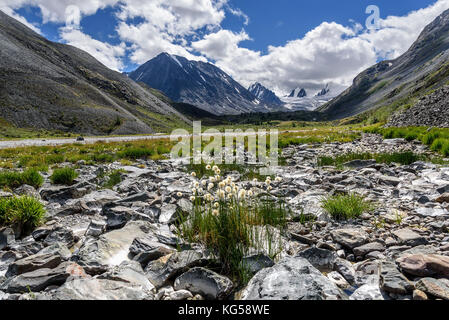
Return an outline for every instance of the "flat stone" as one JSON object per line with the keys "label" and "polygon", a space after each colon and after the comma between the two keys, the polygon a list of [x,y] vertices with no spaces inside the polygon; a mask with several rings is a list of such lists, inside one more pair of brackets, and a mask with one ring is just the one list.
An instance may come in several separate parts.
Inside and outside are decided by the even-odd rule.
{"label": "flat stone", "polygon": [[197,267],[188,271],[177,278],[174,283],[174,290],[187,290],[194,294],[199,294],[208,299],[224,299],[229,294],[233,287],[232,281],[226,277],[220,275],[204,268]]}
{"label": "flat stone", "polygon": [[437,190],[437,192],[441,194],[449,193],[449,184],[446,185],[441,187],[440,186]]}
{"label": "flat stone", "polygon": [[424,278],[419,280],[416,284],[416,288],[426,293],[438,298],[446,300],[449,300],[449,281],[445,279],[439,280],[432,278]]}
{"label": "flat stone", "polygon": [[75,263],[71,262],[65,262],[53,269],[44,268],[21,274],[15,277],[9,279],[4,283],[2,284],[1,289],[9,293],[22,293],[30,291],[34,292],[38,292],[43,290],[50,286],[60,286],[66,281],[68,277],[84,277],[88,276],[84,272],[83,268]]}
{"label": "flat stone", "polygon": [[175,222],[178,217],[177,212],[177,206],[174,204],[164,204],[161,208],[161,212],[159,218],[159,222],[163,224],[166,224]]}
{"label": "flat stone", "polygon": [[106,230],[107,223],[105,221],[99,220],[91,220],[91,221],[86,231],[85,236],[98,237],[103,234]]}
{"label": "flat stone", "polygon": [[422,290],[415,289],[413,292],[413,300],[422,301],[428,300],[428,297],[425,292],[421,291]]}
{"label": "flat stone", "polygon": [[378,180],[379,180],[379,183],[384,184],[395,187],[399,185],[401,181],[401,180],[395,177],[388,176],[382,175],[384,176],[380,176]]}
{"label": "flat stone", "polygon": [[149,262],[160,258],[176,252],[176,249],[170,246],[161,243],[157,241],[155,241],[154,237],[139,237],[134,240],[130,248],[130,253],[134,255],[133,260],[138,261],[145,268]]}
{"label": "flat stone", "polygon": [[355,282],[355,280],[356,272],[353,266],[349,261],[339,258],[335,260],[334,267],[334,271],[335,271],[339,272],[352,286]]}
{"label": "flat stone", "polygon": [[327,278],[337,285],[339,288],[344,290],[350,287],[350,285],[343,276],[339,273],[335,271],[333,271],[327,274]]}
{"label": "flat stone", "polygon": [[387,292],[392,293],[398,294],[405,295],[413,290],[414,288],[413,284],[401,273],[394,262],[390,261],[382,261],[379,265],[379,275],[380,279],[379,283],[381,289]]}
{"label": "flat stone", "polygon": [[52,254],[61,256],[62,260],[66,261],[70,259],[72,255],[71,251],[70,251],[64,243],[56,242],[49,246],[44,248],[37,253],[40,254]]}
{"label": "flat stone", "polygon": [[75,279],[71,281],[67,281],[64,285],[52,293],[52,299],[57,300],[115,300],[119,301],[126,300],[153,300],[154,296],[152,293],[147,291],[140,286],[133,284],[124,282],[105,279],[88,278],[86,279]]}
{"label": "flat stone", "polygon": [[449,193],[445,193],[441,195],[435,199],[436,202],[441,203],[449,203]]}
{"label": "flat stone", "polygon": [[305,259],[300,257],[286,257],[274,266],[270,268],[266,268],[257,273],[250,281],[247,286],[241,293],[240,300],[346,300],[347,296],[331,281],[324,276]]}
{"label": "flat stone", "polygon": [[396,260],[402,270],[412,275],[419,276],[419,277],[434,276],[449,277],[449,257],[440,255],[432,254],[417,254],[413,255],[407,255]]}
{"label": "flat stone", "polygon": [[412,246],[412,247],[427,244],[427,240],[422,236],[408,228],[404,228],[406,229],[402,229],[394,231],[393,234],[398,240],[401,244]]}
{"label": "flat stone", "polygon": [[416,212],[419,216],[426,217],[432,217],[449,216],[449,211],[441,208],[435,208],[421,207],[417,209],[416,208]]}
{"label": "flat stone", "polygon": [[73,246],[75,242],[75,238],[74,234],[72,230],[64,227],[58,227],[54,229],[45,237],[44,242],[45,246],[49,246],[57,242],[66,244],[69,248]]}
{"label": "flat stone", "polygon": [[359,247],[354,248],[353,251],[355,255],[355,256],[362,257],[371,252],[376,251],[382,252],[386,250],[385,246],[382,244],[378,242],[372,242]]}
{"label": "flat stone", "polygon": [[251,274],[255,274],[261,270],[265,268],[271,267],[275,264],[273,260],[269,257],[267,255],[261,254],[257,254],[253,255],[247,256],[242,259],[242,263],[247,269]]}
{"label": "flat stone", "polygon": [[331,236],[334,241],[349,249],[353,249],[362,245],[368,242],[369,236],[366,232],[360,229],[350,228],[345,229],[339,229],[331,231]]}
{"label": "flat stone", "polygon": [[390,300],[388,294],[380,290],[380,289],[377,277],[371,276],[371,280],[361,286],[355,290],[349,298],[351,300],[373,301],[386,300]]}
{"label": "flat stone", "polygon": [[129,257],[129,252],[131,245],[136,237],[142,237],[148,234],[153,228],[151,224],[141,221],[133,221],[128,223],[124,228],[117,230],[111,231],[102,235],[98,239],[90,238],[86,239],[85,241],[78,251],[74,256],[74,258],[86,271],[88,273],[93,275],[102,273],[111,267],[119,265],[124,261],[131,260]]}
{"label": "flat stone", "polygon": [[144,273],[143,269],[139,263],[134,261],[124,261],[118,266],[113,267],[112,269],[98,277],[100,279],[106,279],[124,282],[141,286],[145,290],[149,292],[153,291],[155,288],[147,278]]}
{"label": "flat stone", "polygon": [[49,268],[51,269],[56,267],[62,263],[63,261],[61,256],[53,253],[49,253],[47,254],[36,254],[16,261],[11,264],[6,272],[6,276],[10,277],[33,271],[38,269],[45,268]]}
{"label": "flat stone", "polygon": [[203,265],[207,260],[203,259],[203,254],[197,251],[189,250],[185,251],[177,252],[173,254],[156,260],[149,263],[145,269],[145,273],[152,284],[157,288],[164,286],[169,279],[172,279],[191,268]]}
{"label": "flat stone", "polygon": [[169,294],[169,300],[176,301],[186,300],[189,299],[193,298],[193,296],[191,292],[186,290],[177,290],[179,291],[175,291]]}
{"label": "flat stone", "polygon": [[334,270],[334,266],[336,259],[337,261],[337,256],[335,252],[323,249],[321,249],[314,247],[312,247],[298,253],[296,257],[301,257],[306,259],[317,269],[322,272],[329,272]]}

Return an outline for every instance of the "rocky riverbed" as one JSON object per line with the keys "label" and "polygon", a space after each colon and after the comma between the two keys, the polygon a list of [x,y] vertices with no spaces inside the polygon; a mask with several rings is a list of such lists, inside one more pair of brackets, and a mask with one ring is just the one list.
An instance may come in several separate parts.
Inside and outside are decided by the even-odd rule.
{"label": "rocky riverbed", "polygon": [[[25,237],[18,237],[17,230],[6,228],[0,229],[0,299],[18,300],[39,299],[45,300],[94,299],[175,300],[223,299],[364,300],[406,300],[449,299],[449,168],[420,161],[407,166],[379,164],[372,161],[352,161],[342,170],[332,167],[316,167],[317,156],[352,152],[392,152],[410,150],[416,153],[427,153],[428,149],[420,144],[399,139],[384,140],[374,135],[365,135],[356,142],[293,146],[283,150],[288,164],[276,169],[276,175],[283,179],[273,183],[271,194],[285,197],[294,215],[282,237],[282,254],[275,262],[262,252],[248,257],[254,276],[244,288],[237,289],[233,281],[213,268],[210,254],[199,246],[186,244],[179,238],[174,223],[179,212],[189,212],[193,206],[190,201],[191,185],[195,180],[175,161],[142,161],[134,166],[125,166],[118,164],[91,166],[80,163],[79,176],[73,186],[55,186],[50,184],[48,174],[44,186],[38,191],[27,185],[14,190],[15,194],[37,196],[46,206],[48,218],[46,224]],[[352,192],[361,194],[376,204],[376,209],[356,220],[334,221],[322,210],[320,202],[325,195]],[[122,181],[111,190],[98,188],[102,183],[99,172],[122,168]],[[238,171],[231,174],[237,185],[244,186],[250,182],[241,180]],[[298,222],[302,216],[314,216],[311,222]],[[0,197],[12,196],[7,192],[0,192]]]}

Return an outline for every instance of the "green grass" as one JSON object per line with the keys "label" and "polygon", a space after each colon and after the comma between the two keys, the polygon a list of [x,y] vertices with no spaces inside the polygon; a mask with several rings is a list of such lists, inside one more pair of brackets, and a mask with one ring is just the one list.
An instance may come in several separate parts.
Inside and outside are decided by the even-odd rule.
{"label": "green grass", "polygon": [[365,212],[369,212],[373,210],[373,206],[370,202],[366,201],[363,197],[356,194],[350,194],[348,195],[340,195],[330,196],[323,199],[321,203],[323,208],[333,219],[338,220],[356,219]]}
{"label": "green grass", "polygon": [[14,226],[25,232],[28,232],[42,224],[45,216],[45,210],[43,205],[35,198],[27,196],[20,197],[4,198],[0,199],[0,224],[4,226]]}
{"label": "green grass", "polygon": [[83,161],[87,164],[107,163],[111,163],[115,161],[126,160],[148,159],[157,160],[167,158],[163,155],[170,153],[171,148],[176,144],[166,139],[158,140],[146,140],[127,142],[112,142],[110,143],[100,142],[93,144],[81,144],[77,143],[60,146],[42,146],[22,147],[11,149],[0,149],[0,168],[35,168],[39,171],[47,172],[49,166],[61,164],[67,162],[75,164],[79,161]]}
{"label": "green grass", "polygon": [[[235,164],[220,164],[219,166],[221,170],[221,174],[224,175],[230,174],[232,172],[236,172],[240,173],[242,180],[251,180],[256,179],[260,181],[264,181],[268,176],[261,175],[259,171],[261,167],[253,165],[249,165],[243,164],[245,165]],[[191,163],[185,166],[185,171],[189,173],[195,172],[196,176],[200,178],[213,174],[213,170],[207,170],[207,164],[203,162],[200,164],[195,164]],[[275,179],[271,175],[270,178]],[[214,165],[212,163],[211,167]]]}
{"label": "green grass", "polygon": [[105,177],[107,178],[105,182],[105,183],[102,184],[102,187],[109,189],[114,189],[112,188],[121,182],[122,182],[122,174],[126,171],[120,169],[116,170],[112,170],[111,172],[106,173],[106,172],[99,175],[98,176],[99,178],[103,178]]}
{"label": "green grass", "polygon": [[404,138],[408,140],[418,140],[422,143],[430,147],[431,150],[440,154],[445,157],[449,157],[449,129],[445,128],[412,127],[392,128],[385,128],[378,126],[374,126],[372,127],[363,129],[365,132],[381,134],[385,139],[398,138]]}
{"label": "green grass", "polygon": [[26,184],[37,188],[41,187],[44,181],[43,177],[39,173],[36,169],[29,169],[22,172],[10,171],[11,170],[4,171],[0,171],[0,187],[16,188]]}
{"label": "green grass", "polygon": [[413,152],[400,152],[396,153],[382,153],[378,154],[364,153],[353,153],[345,154],[333,157],[326,156],[322,156],[318,158],[317,162],[318,166],[341,166],[345,163],[355,160],[374,160],[378,163],[382,163],[386,164],[397,163],[403,165],[409,165],[415,162],[422,160],[429,160],[426,156],[414,154]]}
{"label": "green grass", "polygon": [[62,168],[56,169],[54,170],[52,175],[51,175],[50,179],[53,184],[64,185],[71,185],[75,182],[73,181],[78,177],[78,173],[72,168],[66,167],[67,168]]}

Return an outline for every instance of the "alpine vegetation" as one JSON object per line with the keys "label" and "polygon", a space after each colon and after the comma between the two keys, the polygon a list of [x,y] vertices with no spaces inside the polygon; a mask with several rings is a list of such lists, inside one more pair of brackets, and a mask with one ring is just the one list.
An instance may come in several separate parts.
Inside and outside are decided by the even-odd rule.
{"label": "alpine vegetation", "polygon": [[[192,184],[192,194],[190,198],[193,204],[192,211],[180,217],[178,228],[182,237],[190,243],[196,243],[202,245],[214,255],[219,263],[222,272],[231,276],[241,284],[245,284],[250,279],[251,273],[250,266],[246,264],[245,257],[256,254],[265,254],[273,260],[277,260],[282,250],[282,239],[281,234],[286,226],[289,215],[289,211],[286,205],[282,200],[270,195],[272,179],[268,177],[265,182],[266,194],[260,194],[251,187],[243,188],[234,183],[231,176],[223,177],[218,166],[207,165],[208,175],[203,176]],[[196,173],[192,171],[192,176],[196,177]],[[280,178],[275,179],[279,182]],[[253,182],[257,182],[256,178]]]}

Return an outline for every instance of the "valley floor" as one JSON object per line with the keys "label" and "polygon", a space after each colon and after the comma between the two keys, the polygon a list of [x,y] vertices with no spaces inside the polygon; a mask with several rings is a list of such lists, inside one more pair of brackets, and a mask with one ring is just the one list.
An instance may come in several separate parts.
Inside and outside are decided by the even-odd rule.
{"label": "valley floor", "polygon": [[[291,212],[285,224],[261,233],[261,246],[244,258],[252,275],[245,282],[221,269],[205,243],[201,245],[186,240],[177,229],[179,214],[191,214],[197,204],[192,203],[192,186],[201,185],[202,175],[196,174],[172,160],[140,160],[99,164],[81,161],[74,166],[79,175],[72,186],[53,185],[50,173],[43,173],[45,183],[38,189],[28,186],[6,188],[0,192],[0,199],[23,194],[38,197],[46,207],[47,221],[26,237],[15,237],[19,231],[8,228],[0,229],[0,299],[124,299],[145,300],[253,299],[406,300],[449,299],[449,167],[431,162],[433,153],[418,141],[408,142],[403,139],[385,139],[375,134],[365,134],[338,142],[332,141],[319,143],[295,141],[295,134],[291,132],[290,143],[284,142],[282,154],[284,165],[277,167],[271,182],[256,181],[243,170],[221,168],[223,180],[229,175],[237,188],[284,200]],[[323,206],[324,200],[333,201],[337,196],[354,195],[360,195],[371,206],[347,219],[335,220],[332,211]],[[337,156],[370,154],[377,160],[353,159],[343,163],[337,161]],[[407,164],[397,164],[375,155],[399,154]],[[117,182],[105,189],[111,172],[120,173]]]}

